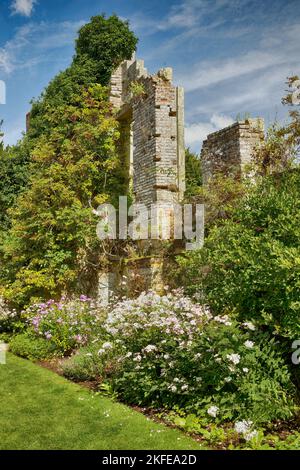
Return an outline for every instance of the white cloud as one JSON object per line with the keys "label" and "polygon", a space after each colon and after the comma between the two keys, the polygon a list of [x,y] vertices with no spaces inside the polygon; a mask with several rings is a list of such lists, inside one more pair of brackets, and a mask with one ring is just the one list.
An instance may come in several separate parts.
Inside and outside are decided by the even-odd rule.
{"label": "white cloud", "polygon": [[42,62],[50,60],[49,55],[45,54],[45,51],[55,50],[62,47],[68,46],[73,44],[76,33],[84,22],[78,21],[73,22],[68,21],[59,23],[49,23],[45,22],[37,23],[30,23],[23,26],[18,29],[14,37],[5,44],[0,50],[0,71],[8,74],[18,69],[29,68]]}
{"label": "white cloud", "polygon": [[34,5],[36,4],[36,0],[13,0],[11,7],[13,14],[19,14],[23,16],[30,17],[33,11]]}
{"label": "white cloud", "polygon": [[194,26],[198,22],[203,10],[207,4],[205,1],[201,0],[185,0],[180,4],[172,6],[169,13],[165,19],[158,23],[157,28],[163,30],[173,28],[182,28],[186,29]]}
{"label": "white cloud", "polygon": [[206,138],[208,134],[212,133],[215,129],[211,122],[200,122],[198,123],[194,123],[190,125],[187,125],[185,129],[185,140],[186,146],[195,146],[195,144],[202,142]]}
{"label": "white cloud", "polygon": [[8,52],[4,49],[0,49],[0,70],[2,70],[6,73],[9,73],[12,69],[12,65],[10,56]]}
{"label": "white cloud", "polygon": [[246,54],[216,62],[203,62],[198,65],[192,73],[190,71],[188,74],[177,77],[177,78],[183,85],[188,92],[203,88],[209,86],[216,85],[228,79],[232,79],[263,70],[275,65],[282,65],[291,61],[291,59],[284,54],[273,52],[271,53],[267,51],[263,52],[259,51],[250,51]]}
{"label": "white cloud", "polygon": [[185,137],[186,145],[192,147],[193,150],[200,149],[201,144],[206,138],[209,134],[223,128],[233,124],[234,120],[229,116],[218,114],[213,114],[211,117],[209,122],[200,122],[191,124],[186,126],[185,131]]}
{"label": "white cloud", "polygon": [[[213,19],[209,22],[214,25],[226,22],[221,16],[220,13],[229,6],[231,9],[235,9],[238,4],[242,1],[240,0],[183,0],[182,2],[172,6],[164,19],[157,23],[157,29],[160,30],[181,29],[188,30],[196,26],[198,27],[210,15]],[[247,3],[247,0],[242,0],[243,3]]]}
{"label": "white cloud", "polygon": [[223,115],[213,114],[211,118],[211,122],[217,130],[224,128],[234,123],[233,119],[229,116]]}

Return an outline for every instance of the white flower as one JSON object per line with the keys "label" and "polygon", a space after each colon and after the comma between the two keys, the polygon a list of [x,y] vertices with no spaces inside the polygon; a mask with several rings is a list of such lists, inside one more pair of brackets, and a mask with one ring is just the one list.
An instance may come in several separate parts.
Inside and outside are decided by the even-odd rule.
{"label": "white flower", "polygon": [[105,350],[103,349],[99,349],[98,354],[99,355],[101,355],[105,353]]}
{"label": "white flower", "polygon": [[103,343],[102,347],[105,351],[107,349],[112,349],[112,344],[110,342],[107,342]]}
{"label": "white flower", "polygon": [[174,394],[177,390],[177,387],[174,385],[173,384],[170,388],[170,389]]}
{"label": "white flower", "polygon": [[188,384],[187,386],[186,384],[182,386],[181,389],[183,391],[188,390]]}
{"label": "white flower", "polygon": [[254,430],[253,431],[245,433],[244,436],[245,440],[248,441],[249,441],[258,436],[258,431]]}
{"label": "white flower", "polygon": [[250,371],[248,370],[250,369],[246,368],[241,369],[243,370],[243,372],[247,373]]}
{"label": "white flower", "polygon": [[229,382],[233,379],[231,377],[227,377],[224,379],[226,382]]}
{"label": "white flower", "polygon": [[258,433],[259,432],[255,430],[251,430],[252,426],[253,426],[253,422],[251,421],[241,420],[243,421],[236,422],[234,426],[235,431],[240,434],[243,434],[244,439],[247,441],[249,441],[254,438],[257,437]]}
{"label": "white flower", "polygon": [[222,323],[226,325],[227,326],[231,326],[232,322],[229,319],[228,315],[223,315],[225,316],[218,316],[214,317],[214,320],[220,323]]}
{"label": "white flower", "polygon": [[243,434],[249,432],[253,423],[254,422],[250,421],[243,420],[235,423],[234,428],[237,433]]}
{"label": "white flower", "polygon": [[253,348],[253,347],[255,343],[252,341],[247,340],[247,341],[244,342],[244,346],[248,348]]}
{"label": "white flower", "polygon": [[208,408],[207,412],[210,416],[215,417],[216,417],[219,412],[219,408],[218,407],[213,405],[214,406],[212,406],[209,408]]}
{"label": "white flower", "polygon": [[233,354],[227,354],[227,356],[226,356],[228,360],[232,362],[232,363],[236,365],[237,364],[240,362],[240,355],[238,354],[231,353]]}
{"label": "white flower", "polygon": [[254,324],[251,322],[246,322],[242,324],[244,325],[242,326],[244,326],[250,330],[253,331],[256,329]]}
{"label": "white flower", "polygon": [[144,349],[145,352],[148,353],[152,352],[157,350],[156,346],[149,344],[151,345],[146,346]]}

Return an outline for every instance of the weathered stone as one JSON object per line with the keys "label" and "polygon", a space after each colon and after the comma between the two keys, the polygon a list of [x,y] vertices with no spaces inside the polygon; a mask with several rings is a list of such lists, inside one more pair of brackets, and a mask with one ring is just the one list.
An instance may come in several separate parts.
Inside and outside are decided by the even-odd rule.
{"label": "weathered stone", "polygon": [[251,162],[251,158],[255,149],[264,139],[264,121],[260,118],[255,119],[248,119],[243,121],[239,121],[228,127],[209,135],[203,143],[201,155],[203,175],[204,184],[213,176],[219,173],[226,175],[241,175],[245,166]]}
{"label": "weathered stone", "polygon": [[123,140],[123,149],[122,153],[125,157],[134,198],[136,203],[142,203],[149,207],[154,203],[172,204],[182,200],[185,189],[185,158],[184,135],[184,93],[182,88],[177,88],[172,85],[172,69],[168,67],[160,70],[156,75],[149,75],[143,61],[133,60],[123,62],[111,77],[111,102],[119,110],[118,116],[123,128],[127,128],[127,134],[131,137]]}

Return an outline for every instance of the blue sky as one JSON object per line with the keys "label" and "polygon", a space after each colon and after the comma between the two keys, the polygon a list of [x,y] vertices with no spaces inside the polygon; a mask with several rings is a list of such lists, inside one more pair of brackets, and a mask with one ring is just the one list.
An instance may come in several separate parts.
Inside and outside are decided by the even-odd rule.
{"label": "blue sky", "polygon": [[280,102],[285,89],[285,79],[288,75],[300,74],[300,0],[90,0],[0,0],[0,80],[6,81],[7,99],[5,106],[0,104],[0,119],[4,119],[5,142],[11,144],[17,141],[25,127],[25,114],[30,108],[30,98],[38,96],[51,78],[70,63],[73,55],[73,45],[77,30],[92,16],[103,12],[109,15],[113,13],[129,20],[132,28],[139,37],[138,57],[143,58],[148,69],[153,72],[164,66],[173,66],[175,83],[186,87],[186,144],[198,153],[207,134],[232,123],[238,115],[263,116],[268,124],[276,119],[282,121],[286,119],[286,112]]}

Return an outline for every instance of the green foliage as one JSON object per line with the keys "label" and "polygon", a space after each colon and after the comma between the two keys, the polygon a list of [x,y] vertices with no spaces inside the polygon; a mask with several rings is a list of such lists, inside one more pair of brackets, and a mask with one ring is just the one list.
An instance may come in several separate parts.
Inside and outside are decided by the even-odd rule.
{"label": "green foliage", "polygon": [[77,381],[85,381],[96,380],[100,378],[103,373],[103,360],[99,357],[98,352],[99,347],[91,345],[79,349],[78,352],[68,359],[63,363],[62,368],[64,376],[72,380]]}
{"label": "green foliage", "polygon": [[131,82],[130,85],[130,93],[131,93],[133,97],[138,97],[145,94],[145,88],[143,84],[138,82]]}
{"label": "green foliage", "polygon": [[185,152],[185,167],[186,175],[185,173],[186,183],[186,189],[185,196],[187,199],[191,199],[194,196],[198,195],[201,187],[202,187],[202,171],[200,158],[198,156],[191,152],[189,148]]}
{"label": "green foliage", "polygon": [[37,140],[31,156],[30,176],[28,188],[18,197],[15,208],[11,210],[12,228],[5,240],[3,248],[4,258],[2,277],[6,286],[5,295],[15,303],[23,305],[31,298],[47,298],[60,295],[62,291],[69,290],[78,286],[78,281],[84,274],[89,262],[91,267],[97,265],[97,257],[100,251],[96,233],[97,218],[92,211],[92,207],[109,200],[113,202],[113,196],[123,193],[126,180],[116,150],[116,145],[119,135],[117,122],[110,113],[110,105],[107,99],[107,90],[99,85],[95,85],[86,90],[82,89],[81,94],[73,96],[72,102],[67,105],[50,108],[43,118],[52,131],[49,135],[42,135]]}
{"label": "green foliage", "polygon": [[76,42],[76,54],[75,61],[92,60],[96,65],[96,72],[97,82],[103,85],[107,85],[109,81],[111,74],[114,70],[122,61],[131,59],[137,45],[137,39],[133,33],[129,30],[128,22],[120,20],[115,14],[106,19],[104,15],[91,17],[91,21],[80,29],[78,38]]}
{"label": "green foliage", "polygon": [[13,354],[21,357],[32,360],[41,360],[51,358],[55,353],[56,349],[54,344],[42,338],[37,338],[27,333],[23,333],[12,337],[9,344],[10,350]]}
{"label": "green foliage", "polygon": [[0,151],[0,221],[5,231],[0,233],[0,277],[4,296],[18,306],[30,303],[30,299],[59,297],[62,291],[70,291],[83,284],[91,287],[93,277],[99,267],[101,250],[96,234],[97,219],[91,210],[103,202],[112,202],[121,194],[127,194],[126,168],[121,165],[121,157],[118,153],[117,144],[119,137],[118,125],[108,98],[108,89],[101,85],[107,85],[112,71],[125,59],[130,59],[138,41],[128,27],[128,23],[122,21],[115,15],[107,19],[103,16],[92,17],[91,22],[81,28],[76,45],[76,52],[71,66],[56,76],[38,99],[33,101],[27,134],[15,148],[4,150],[1,144]]}
{"label": "green foliage", "polygon": [[202,197],[200,201],[205,204],[205,227],[206,233],[209,233],[210,229],[217,225],[222,224],[226,220],[231,218],[236,206],[245,193],[250,182],[245,178],[237,178],[229,175],[225,176],[221,174],[218,174],[211,178],[202,190]]}
{"label": "green foliage", "polygon": [[296,156],[296,152],[295,145],[291,144],[290,140],[286,135],[286,129],[279,127],[277,123],[276,123],[268,129],[267,137],[265,141],[257,148],[252,157],[252,165],[250,165],[250,171],[252,166],[255,173],[261,176],[266,176],[273,173],[281,172],[293,167]]}
{"label": "green foliage", "polygon": [[0,241],[10,226],[10,218],[7,212],[10,207],[12,207],[18,195],[26,185],[28,178],[28,165],[29,155],[25,142],[16,146],[4,148],[2,142],[0,142]]}
{"label": "green foliage", "polygon": [[221,312],[225,309],[235,310],[242,319],[255,318],[261,325],[269,325],[279,333],[292,339],[299,338],[299,324],[300,264],[300,223],[300,169],[284,172],[284,173],[264,178],[250,187],[245,196],[235,209],[231,218],[211,231],[202,250],[190,254],[180,261],[183,275],[182,279],[190,293],[198,292],[211,306],[215,312]]}
{"label": "green foliage", "polygon": [[38,100],[34,100],[30,116],[30,128],[28,134],[32,142],[43,133],[48,134],[52,132],[51,123],[45,122],[44,115],[47,114],[50,108],[54,109],[59,106],[71,104],[75,95],[79,96],[83,88],[87,88],[97,83],[107,87],[113,70],[117,68],[122,61],[131,58],[136,48],[137,43],[137,39],[133,33],[129,28],[128,22],[120,20],[115,14],[106,19],[104,15],[92,17],[90,22],[86,24],[80,29],[76,43],[76,51],[71,65],[65,70],[59,73],[49,84]]}
{"label": "green foliage", "polygon": [[[299,158],[300,144],[300,120],[299,97],[300,90],[299,83],[299,76],[294,76],[288,77],[287,82],[288,89],[287,90],[287,95],[283,98],[282,103],[289,106],[289,112],[291,120],[283,129],[285,135],[287,139],[291,146],[295,146],[298,152],[298,156]],[[298,105],[294,103],[294,97],[296,102],[298,102]]]}

